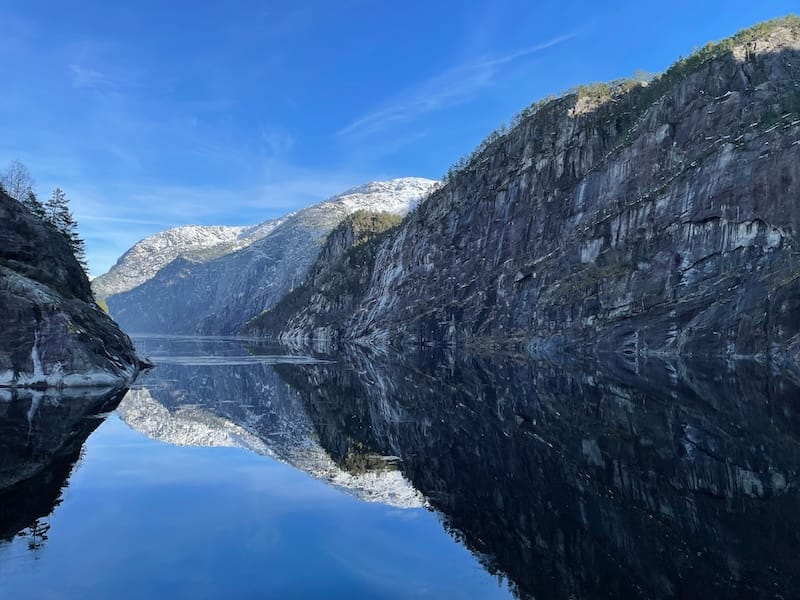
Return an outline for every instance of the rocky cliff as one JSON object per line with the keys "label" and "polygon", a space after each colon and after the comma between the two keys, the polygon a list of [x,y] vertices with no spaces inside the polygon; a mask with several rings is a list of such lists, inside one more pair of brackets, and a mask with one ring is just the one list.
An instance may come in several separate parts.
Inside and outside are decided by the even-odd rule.
{"label": "rocky cliff", "polygon": [[[794,364],[800,352],[800,58],[800,19],[788,18],[755,27],[721,43],[708,46],[647,84],[631,82],[590,86],[525,111],[517,126],[489,141],[391,235],[377,245],[367,291],[334,334],[341,338],[418,343],[519,343],[537,352],[568,348],[591,352],[620,351],[632,354],[749,355]],[[306,312],[314,317],[261,324],[292,339],[308,338],[343,320],[321,304]]]}
{"label": "rocky cliff", "polygon": [[75,259],[65,238],[4,193],[0,193],[0,312],[3,316],[3,326],[0,332],[0,387],[34,387],[100,385],[120,385],[133,379],[141,365],[129,339],[94,302],[88,279]]}
{"label": "rocky cliff", "polygon": [[289,344],[304,344],[306,339],[292,339],[290,332],[303,331],[311,327],[313,340],[335,340],[346,319],[361,300],[370,283],[375,258],[374,254],[379,242],[391,228],[398,226],[402,218],[387,212],[375,213],[359,211],[344,219],[328,236],[304,283],[293,290],[271,309],[248,322],[243,329],[244,334],[275,338]]}
{"label": "rocky cliff", "polygon": [[199,261],[191,257],[178,256],[143,284],[126,292],[110,296],[107,301],[111,313],[125,330],[133,332],[228,334],[237,333],[245,322],[273,305],[302,281],[318,253],[325,236],[346,216],[358,210],[385,211],[403,215],[436,185],[434,181],[416,178],[406,178],[382,182],[375,182],[349,190],[326,201],[290,215],[264,237],[237,251],[212,260]]}

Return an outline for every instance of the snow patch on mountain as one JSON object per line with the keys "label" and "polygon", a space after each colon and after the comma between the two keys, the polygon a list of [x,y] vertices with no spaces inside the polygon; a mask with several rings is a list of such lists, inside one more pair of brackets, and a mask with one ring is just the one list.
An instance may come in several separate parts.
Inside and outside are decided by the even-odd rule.
{"label": "snow patch on mountain", "polygon": [[152,278],[158,271],[178,257],[183,257],[190,260],[202,262],[237,251],[266,236],[286,219],[284,218],[265,221],[257,225],[232,227],[228,226],[208,226],[190,225],[171,228],[148,237],[138,242],[121,256],[109,272],[94,279],[91,284],[95,294],[100,299],[132,289]]}

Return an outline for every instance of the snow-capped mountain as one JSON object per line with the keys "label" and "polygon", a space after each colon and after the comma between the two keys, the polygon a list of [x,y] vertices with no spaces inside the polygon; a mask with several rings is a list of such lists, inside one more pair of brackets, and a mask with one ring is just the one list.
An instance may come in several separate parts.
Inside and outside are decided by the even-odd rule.
{"label": "snow-capped mountain", "polygon": [[[383,211],[404,215],[440,183],[420,178],[402,178],[387,181],[373,182],[346,191],[320,203],[286,216],[258,229],[261,237],[234,251],[213,253],[221,247],[228,248],[232,242],[222,242],[196,250],[179,252],[165,251],[164,258],[124,261],[128,273],[151,273],[153,264],[159,264],[156,272],[148,277],[144,275],[142,283],[121,293],[110,294],[107,299],[111,314],[124,329],[130,332],[229,334],[237,333],[244,323],[272,306],[294,287],[302,282],[310,266],[318,254],[324,237],[348,215],[358,210]],[[247,230],[235,233],[234,240],[248,234]],[[152,254],[158,254],[159,250],[154,248]]]}
{"label": "snow-capped mountain", "polygon": [[190,225],[171,228],[148,237],[138,242],[121,256],[110,270],[92,281],[92,288],[97,298],[104,298],[133,289],[151,278],[161,269],[179,256],[198,261],[209,260],[238,250],[269,234],[284,219],[274,219],[252,226],[231,227],[227,226],[206,226]]}

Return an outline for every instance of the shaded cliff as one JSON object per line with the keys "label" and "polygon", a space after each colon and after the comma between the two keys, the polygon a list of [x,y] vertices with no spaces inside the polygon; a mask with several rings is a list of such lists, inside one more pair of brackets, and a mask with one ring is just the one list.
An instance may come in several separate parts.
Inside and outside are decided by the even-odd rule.
{"label": "shaded cliff", "polygon": [[244,334],[277,338],[284,342],[307,342],[307,335],[301,340],[292,339],[290,335],[282,334],[282,330],[297,331],[310,330],[312,339],[319,341],[330,341],[342,328],[346,319],[361,300],[368,289],[375,260],[375,251],[387,232],[401,222],[401,217],[387,213],[373,213],[359,211],[347,217],[329,234],[321,251],[303,283],[288,294],[274,307],[248,322],[243,329]]}
{"label": "shaded cliff", "polygon": [[126,331],[143,333],[234,334],[250,319],[271,307],[296,286],[300,285],[319,252],[325,236],[346,216],[358,210],[385,211],[403,215],[436,185],[434,181],[417,178],[404,178],[382,182],[373,182],[347,191],[318,204],[288,216],[262,238],[239,250],[212,260],[197,260],[191,257],[179,256],[142,284],[126,292],[110,296],[107,300],[110,312]]}
{"label": "shaded cliff", "polygon": [[381,356],[350,352],[336,365],[274,367],[304,399],[323,446],[343,466],[356,454],[395,455],[404,475],[444,517],[445,527],[477,554],[491,571],[505,575],[515,584],[519,597],[556,598],[794,597],[800,592],[797,513],[800,424],[797,411],[798,381],[773,376],[754,363],[688,365],[657,360],[595,363],[531,363],[511,358],[423,353],[416,356]]}
{"label": "shaded cliff", "polygon": [[140,364],[130,340],[94,302],[88,279],[74,257],[67,241],[63,236],[4,193],[0,193],[0,312],[3,316],[3,326],[0,332],[0,387],[14,386],[83,385],[117,385],[130,381],[139,370]]}
{"label": "shaded cliff", "polygon": [[[413,214],[378,246],[368,290],[334,337],[416,343],[519,343],[539,352],[566,347],[589,351],[622,351],[635,354],[748,355],[792,363],[800,351],[800,202],[800,19],[789,18],[756,27],[680,62],[652,82],[588,86],[566,96],[529,109],[514,128],[487,143]],[[271,325],[290,338],[312,337],[322,320],[291,319]],[[322,315],[327,309],[321,304],[309,312]]]}

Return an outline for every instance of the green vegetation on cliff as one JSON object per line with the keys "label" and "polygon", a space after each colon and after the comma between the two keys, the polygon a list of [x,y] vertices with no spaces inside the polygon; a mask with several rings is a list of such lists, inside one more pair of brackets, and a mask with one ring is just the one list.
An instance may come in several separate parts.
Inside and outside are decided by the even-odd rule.
{"label": "green vegetation on cliff", "polygon": [[374,264],[376,251],[389,232],[403,222],[400,216],[386,212],[374,212],[359,210],[346,217],[327,237],[325,245],[303,284],[295,288],[276,305],[253,319],[245,325],[242,332],[266,335],[277,335],[288,320],[304,308],[320,304],[320,298],[324,298],[323,304],[329,308],[326,315],[319,315],[319,325],[338,325],[340,320],[362,296],[368,287]]}
{"label": "green vegetation on cliff", "polygon": [[[779,29],[788,30],[791,35],[800,35],[800,16],[790,15],[757,24],[721,41],[709,42],[685,58],[680,58],[663,73],[652,76],[643,72],[636,73],[633,77],[620,79],[609,82],[597,82],[578,86],[559,96],[550,96],[534,102],[513,117],[510,128],[504,124],[492,132],[472,151],[455,162],[448,170],[444,179],[449,182],[459,173],[476,165],[487,151],[502,140],[513,130],[528,123],[531,118],[542,110],[567,110],[580,100],[586,100],[591,105],[599,107],[612,102],[617,106],[617,111],[628,114],[629,124],[634,122],[646,108],[667,94],[677,83],[697,72],[710,62],[721,58],[742,47],[746,47],[746,59],[752,57],[753,45],[763,40]],[[800,114],[800,93],[785,100],[780,110]],[[777,121],[777,111],[768,111],[765,115],[765,121]]]}

